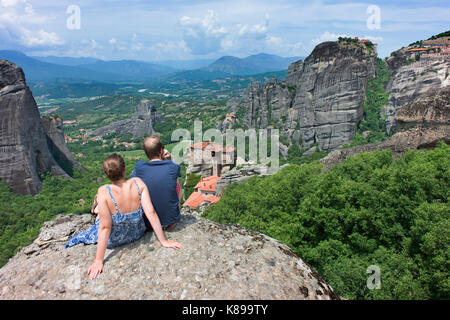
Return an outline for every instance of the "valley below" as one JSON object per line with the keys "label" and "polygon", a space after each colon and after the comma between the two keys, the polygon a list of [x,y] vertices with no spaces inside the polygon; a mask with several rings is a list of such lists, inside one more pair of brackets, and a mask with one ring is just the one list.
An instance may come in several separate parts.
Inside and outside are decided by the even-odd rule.
{"label": "valley below", "polygon": [[[144,290],[131,293],[133,298],[176,299],[183,297],[215,299],[348,299],[365,300],[450,299],[450,293],[450,146],[450,55],[447,43],[442,51],[420,51],[425,40],[400,49],[384,59],[377,57],[377,45],[366,39],[340,38],[319,44],[307,58],[272,59],[272,68],[260,66],[255,59],[221,59],[201,68],[167,73],[151,79],[126,77],[107,82],[96,68],[98,80],[39,78],[39,73],[30,68],[31,80],[15,61],[0,60],[0,266],[0,299],[19,298],[10,292],[14,286],[25,296],[40,299],[39,286],[5,275],[24,261],[31,265],[53,256],[76,264],[75,258],[63,257],[60,248],[68,236],[91,222],[88,215],[98,188],[109,182],[102,169],[102,160],[114,152],[122,155],[126,164],[126,178],[130,178],[136,161],[147,159],[142,147],[143,138],[157,133],[168,151],[178,150],[179,141],[172,140],[173,131],[183,129],[194,137],[194,121],[201,121],[203,131],[213,129],[222,134],[231,129],[279,131],[280,170],[266,175],[267,163],[251,163],[248,147],[243,158],[237,159],[228,167],[203,164],[198,168],[187,162],[181,164],[183,229],[179,233],[190,246],[199,244],[189,237],[189,230],[201,241],[226,243],[232,241],[228,256],[220,253],[220,249],[206,247],[200,252],[212,257],[210,262],[204,256],[196,266],[213,272],[214,263],[223,264],[213,281],[207,282],[205,274],[185,271],[186,277],[201,278],[198,285],[172,293],[166,286],[163,297]],[[31,272],[54,299],[96,298],[95,290],[87,285],[79,291],[59,290],[64,272],[56,278],[46,278],[50,269],[40,268]],[[212,175],[227,182],[213,202],[202,202],[194,208],[184,205],[203,180]],[[368,267],[374,265],[381,269],[382,288],[374,290],[367,285]],[[146,255],[142,240],[137,247],[129,246],[123,255],[135,260]],[[227,281],[235,281],[237,290],[224,293]],[[86,70],[73,67],[71,76],[85,76]],[[162,258],[165,254],[159,250],[148,236],[153,250]],[[184,149],[194,150],[196,146],[185,140]],[[447,39],[450,35],[447,31],[434,39]],[[111,260],[115,266],[121,266],[119,256]],[[126,298],[116,292],[107,298]],[[56,234],[44,242],[46,232]],[[190,255],[197,255],[195,248],[189,248]],[[206,286],[211,293],[199,294]],[[178,260],[188,264],[187,255]],[[239,260],[231,259],[237,251]],[[201,141],[207,145],[217,141]],[[220,145],[218,151],[230,146]],[[114,277],[107,271],[105,277]]]}

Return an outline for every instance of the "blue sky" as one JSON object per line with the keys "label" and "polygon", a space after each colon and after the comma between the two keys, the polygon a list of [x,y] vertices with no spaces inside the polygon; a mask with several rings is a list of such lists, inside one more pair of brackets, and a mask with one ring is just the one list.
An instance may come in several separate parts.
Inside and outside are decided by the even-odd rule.
{"label": "blue sky", "polygon": [[[47,55],[102,58],[110,60],[133,59],[152,61],[175,59],[190,59],[217,58],[224,55],[231,55],[242,57],[261,52],[287,56],[307,56],[319,42],[334,40],[339,36],[357,36],[361,38],[368,38],[377,43],[380,58],[387,56],[393,51],[410,43],[450,29],[450,2],[438,0],[418,1],[336,1],[314,0],[305,1],[293,0],[228,0],[224,1],[182,0],[68,0],[0,0],[0,49],[20,50],[30,55]],[[67,10],[72,4],[80,8],[80,29],[69,29],[66,24],[71,15]]]}

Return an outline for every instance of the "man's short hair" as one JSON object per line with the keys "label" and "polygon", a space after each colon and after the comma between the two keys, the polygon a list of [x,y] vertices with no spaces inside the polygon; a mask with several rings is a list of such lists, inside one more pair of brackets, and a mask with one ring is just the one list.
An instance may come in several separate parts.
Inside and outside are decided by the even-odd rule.
{"label": "man's short hair", "polygon": [[164,147],[159,137],[157,136],[152,136],[144,139],[143,146],[143,148],[149,160],[160,157],[161,155],[161,151]]}

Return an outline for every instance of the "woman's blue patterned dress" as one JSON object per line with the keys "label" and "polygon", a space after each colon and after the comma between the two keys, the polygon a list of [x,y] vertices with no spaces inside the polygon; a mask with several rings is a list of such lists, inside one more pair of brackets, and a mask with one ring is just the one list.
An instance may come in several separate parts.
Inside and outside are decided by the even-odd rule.
{"label": "woman's blue patterned dress", "polygon": [[[112,215],[112,227],[108,242],[107,248],[111,248],[138,240],[140,238],[144,235],[146,229],[143,217],[143,211],[141,203],[139,209],[133,212],[123,214],[119,212],[117,205],[109,185],[106,185],[116,209],[116,214]],[[97,216],[94,225],[89,229],[81,232],[72,237],[66,244],[65,248],[71,247],[80,243],[91,244],[97,243],[99,226],[99,216]],[[140,202],[141,200],[141,193],[138,185],[135,179],[133,179],[138,190]]]}

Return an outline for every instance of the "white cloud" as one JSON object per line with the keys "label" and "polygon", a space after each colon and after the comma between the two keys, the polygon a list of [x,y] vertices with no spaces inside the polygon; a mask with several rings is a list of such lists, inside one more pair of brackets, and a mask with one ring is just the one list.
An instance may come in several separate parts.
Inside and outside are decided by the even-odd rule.
{"label": "white cloud", "polygon": [[148,49],[152,57],[152,60],[165,60],[169,58],[172,59],[184,59],[188,56],[190,56],[190,49],[184,40],[179,41],[175,41],[159,42],[153,46]]}
{"label": "white cloud", "polygon": [[305,52],[308,50],[302,42],[298,42],[290,43],[286,41],[279,37],[268,35],[265,40],[265,46],[266,44],[265,50],[270,53],[277,54],[283,56],[298,56],[305,55]]}
{"label": "white cloud", "polygon": [[383,37],[379,36],[378,37],[374,36],[367,36],[367,35],[363,37],[363,39],[367,39],[373,42],[374,43],[378,43],[383,41]]}
{"label": "white cloud", "polygon": [[89,40],[85,40],[85,39],[80,42],[83,44],[87,44],[90,49],[101,49],[104,47],[100,44],[95,40],[93,39]]}
{"label": "white cloud", "polygon": [[132,38],[131,49],[133,51],[139,51],[143,49],[144,47],[144,45],[140,42],[137,39],[137,35],[138,34],[134,33]]}
{"label": "white cloud", "polygon": [[228,33],[228,29],[220,25],[220,22],[213,10],[209,10],[203,18],[194,18],[187,16],[183,16],[179,19],[179,23],[182,29],[184,40],[187,46],[189,47],[193,54],[207,54],[218,51],[221,47],[221,41]]}
{"label": "white cloud", "polygon": [[269,25],[269,21],[270,17],[267,13],[263,22],[259,24],[256,24],[251,26],[247,25],[249,24],[243,25],[238,24],[237,26],[239,30],[238,32],[239,36],[258,40],[265,39],[267,36],[268,29]]}
{"label": "white cloud", "polygon": [[15,6],[17,4],[17,0],[1,0],[0,3],[1,6],[4,7],[8,7]]}
{"label": "white cloud", "polygon": [[65,43],[64,39],[63,39],[54,32],[49,32],[43,29],[42,25],[47,21],[48,17],[37,14],[30,3],[25,0],[0,0],[0,34],[3,41],[3,45],[11,45],[30,48],[48,46],[58,46]]}
{"label": "white cloud", "polygon": [[317,44],[328,41],[334,41],[338,40],[339,37],[352,37],[346,34],[339,34],[331,33],[328,31],[326,31],[319,36],[319,38],[313,39],[312,42],[313,43],[317,45]]}
{"label": "white cloud", "polygon": [[56,33],[52,32],[47,32],[43,30],[35,31],[31,31],[24,28],[22,30],[21,40],[22,44],[28,47],[32,47],[48,45],[61,45],[65,43],[60,37],[58,37]]}
{"label": "white cloud", "polygon": [[[338,40],[339,37],[358,37],[354,35],[341,34],[337,34],[327,31],[323,33],[318,37],[310,41],[316,45],[323,42],[328,41],[334,41]],[[379,42],[383,41],[383,37],[379,36],[372,36],[367,35],[363,36],[359,36],[358,38],[363,39],[367,39],[375,43],[379,43]]]}
{"label": "white cloud", "polygon": [[266,13],[259,22],[247,23],[237,23],[226,25],[221,24],[218,15],[212,10],[208,10],[204,17],[199,18],[187,16],[183,16],[179,19],[179,23],[182,29],[184,42],[192,55],[200,55],[204,56],[214,54],[236,55],[241,56],[263,52],[267,52],[287,56],[293,56],[304,55],[306,49],[302,42],[288,42],[281,36],[273,35],[270,30],[270,16]]}

